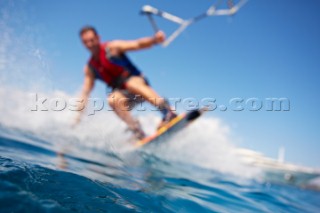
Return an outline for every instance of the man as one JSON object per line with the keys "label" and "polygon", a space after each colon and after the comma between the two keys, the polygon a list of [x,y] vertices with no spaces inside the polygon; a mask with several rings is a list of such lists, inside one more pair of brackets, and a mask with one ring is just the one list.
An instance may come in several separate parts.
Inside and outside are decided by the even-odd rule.
{"label": "man", "polygon": [[[136,138],[141,139],[145,137],[145,135],[138,121],[132,117],[130,111],[124,106],[128,106],[133,97],[139,96],[148,101],[159,109],[163,115],[163,119],[159,127],[165,124],[175,117],[177,116],[172,110],[167,101],[159,96],[150,86],[142,74],[131,62],[125,55],[126,52],[148,48],[161,43],[165,40],[165,34],[159,30],[153,37],[146,37],[135,40],[126,41],[122,40],[115,40],[103,43],[100,42],[100,38],[95,28],[91,26],[85,26],[80,31],[80,36],[83,44],[91,52],[91,57],[84,69],[84,75],[85,75],[81,97],[82,102],[79,106],[79,111],[82,112],[88,100],[90,93],[93,89],[95,80],[98,79],[103,81],[110,87],[112,88],[112,92],[108,97],[108,102],[118,116],[127,124],[129,128],[134,134]],[[80,120],[81,112],[75,122],[78,123]]]}

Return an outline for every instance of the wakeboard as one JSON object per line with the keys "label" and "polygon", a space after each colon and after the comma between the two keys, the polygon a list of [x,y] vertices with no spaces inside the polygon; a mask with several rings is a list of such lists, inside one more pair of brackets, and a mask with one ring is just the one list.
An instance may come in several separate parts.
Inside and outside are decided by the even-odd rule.
{"label": "wakeboard", "polygon": [[165,137],[167,137],[183,129],[198,118],[205,112],[207,111],[207,108],[200,108],[202,109],[198,109],[187,112],[180,114],[162,127],[158,129],[155,133],[142,139],[142,140],[137,141],[135,144],[136,147],[140,147],[154,142],[160,140]]}

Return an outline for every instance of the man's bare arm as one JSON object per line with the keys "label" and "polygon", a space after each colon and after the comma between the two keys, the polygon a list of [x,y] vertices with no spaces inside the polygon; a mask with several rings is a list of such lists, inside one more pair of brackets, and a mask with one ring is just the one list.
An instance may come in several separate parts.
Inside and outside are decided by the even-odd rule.
{"label": "man's bare arm", "polygon": [[130,41],[120,40],[116,40],[109,42],[108,47],[111,53],[111,54],[115,56],[125,52],[128,51],[138,50],[152,47],[154,45],[161,43],[165,40],[165,35],[162,31],[158,31],[153,37],[146,37],[135,40]]}
{"label": "man's bare arm", "polygon": [[78,106],[78,110],[79,114],[77,116],[75,123],[75,125],[79,123],[81,119],[81,116],[88,101],[89,96],[94,86],[94,79],[95,81],[94,75],[90,70],[90,68],[86,65],[84,69],[84,80],[81,94],[80,99],[81,101],[79,105]]}

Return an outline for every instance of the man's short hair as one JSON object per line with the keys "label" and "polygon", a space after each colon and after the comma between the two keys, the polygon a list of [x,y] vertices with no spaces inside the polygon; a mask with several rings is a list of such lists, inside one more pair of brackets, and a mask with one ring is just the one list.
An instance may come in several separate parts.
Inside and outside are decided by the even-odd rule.
{"label": "man's short hair", "polygon": [[85,33],[89,31],[91,31],[96,35],[98,35],[97,30],[92,26],[87,25],[87,26],[82,27],[79,33],[80,37],[81,36]]}

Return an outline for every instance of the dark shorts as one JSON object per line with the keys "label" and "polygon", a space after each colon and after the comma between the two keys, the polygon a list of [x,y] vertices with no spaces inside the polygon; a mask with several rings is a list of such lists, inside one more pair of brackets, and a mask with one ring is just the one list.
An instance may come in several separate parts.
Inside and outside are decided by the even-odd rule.
{"label": "dark shorts", "polygon": [[150,85],[148,81],[144,76],[140,75],[134,75],[130,74],[126,76],[121,76],[114,80],[112,86],[111,84],[112,90],[118,89],[123,90],[127,89],[126,88],[125,84],[131,77],[135,76],[142,77],[144,80],[146,84],[147,85],[149,86]]}

